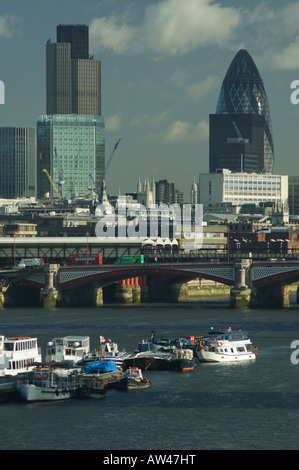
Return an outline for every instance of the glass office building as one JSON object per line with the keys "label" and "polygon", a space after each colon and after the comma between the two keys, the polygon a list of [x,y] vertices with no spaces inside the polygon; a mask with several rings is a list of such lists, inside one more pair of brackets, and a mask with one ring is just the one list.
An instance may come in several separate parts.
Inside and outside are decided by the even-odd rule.
{"label": "glass office building", "polygon": [[46,45],[46,114],[72,114],[95,115],[101,115],[101,62],[89,55],[88,46],[88,27],[83,25],[57,25],[57,42],[53,43],[49,39]]}
{"label": "glass office building", "polygon": [[87,115],[65,114],[67,115],[39,115],[37,122],[37,163],[38,185],[38,197],[44,197],[48,192],[53,197],[58,197],[57,192],[64,198],[89,197],[94,183],[99,188],[104,175],[105,165],[105,126],[103,117]]}
{"label": "glass office building", "polygon": [[5,198],[36,197],[36,158],[35,135],[35,130],[30,128],[10,127],[0,127],[0,198]]}
{"label": "glass office building", "polygon": [[272,173],[274,169],[274,150],[271,117],[269,105],[262,78],[250,54],[245,50],[239,50],[229,67],[221,87],[215,114],[210,115],[210,172],[214,172],[218,169],[225,168],[235,171],[264,172]]}

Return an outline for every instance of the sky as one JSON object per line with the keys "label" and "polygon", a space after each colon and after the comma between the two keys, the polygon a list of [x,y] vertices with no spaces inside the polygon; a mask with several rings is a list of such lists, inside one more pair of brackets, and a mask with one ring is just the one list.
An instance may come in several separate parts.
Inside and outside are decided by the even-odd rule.
{"label": "sky", "polygon": [[107,192],[113,194],[136,191],[138,179],[166,179],[185,195],[185,202],[190,202],[190,188],[200,173],[207,173],[209,164],[209,114],[215,113],[222,81],[233,58],[240,49],[247,49],[257,66],[264,81],[272,118],[275,153],[275,174],[299,175],[299,104],[291,103],[291,83],[299,78],[299,1],[265,0],[129,0],[53,0],[49,2],[37,0],[2,0],[0,7],[0,46],[1,56],[0,79],[5,84],[5,104],[0,104],[0,126],[36,127],[37,116],[45,113],[46,99],[46,43],[49,38],[56,43],[56,25],[61,24],[85,24],[89,26],[90,52],[102,63],[102,112],[106,125],[106,161],[108,161],[117,140],[122,138],[106,175]]}

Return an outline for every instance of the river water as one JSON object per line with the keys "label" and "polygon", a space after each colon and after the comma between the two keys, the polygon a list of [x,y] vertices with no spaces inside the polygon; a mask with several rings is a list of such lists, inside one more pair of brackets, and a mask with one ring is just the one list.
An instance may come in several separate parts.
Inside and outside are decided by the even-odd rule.
{"label": "river water", "polygon": [[153,329],[157,336],[181,336],[206,334],[210,327],[244,329],[248,331],[253,342],[259,349],[258,358],[254,362],[233,364],[201,364],[191,373],[148,371],[144,374],[151,382],[151,389],[131,392],[110,390],[103,399],[79,400],[75,399],[50,403],[19,403],[9,402],[0,404],[0,448],[6,450],[45,450],[49,449],[64,450],[192,450],[196,451],[212,449],[299,449],[299,367],[291,363],[291,343],[299,338],[299,308],[293,304],[288,310],[231,310],[225,298],[212,301],[191,302],[183,304],[149,304],[125,306],[109,305],[94,309],[59,309],[51,311],[40,309],[5,309],[0,312],[1,320],[0,332],[8,336],[37,336],[44,356],[46,343],[54,337],[74,334],[90,336],[92,347],[97,345],[99,334],[112,339],[128,351],[133,351],[141,339],[148,338]]}

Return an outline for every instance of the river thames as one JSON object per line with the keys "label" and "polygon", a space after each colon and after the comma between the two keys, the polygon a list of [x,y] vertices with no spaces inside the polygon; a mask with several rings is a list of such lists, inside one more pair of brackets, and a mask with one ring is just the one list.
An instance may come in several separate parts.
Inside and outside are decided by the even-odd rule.
{"label": "river thames", "polygon": [[290,308],[282,310],[231,310],[226,299],[214,299],[214,301],[196,301],[180,304],[107,305],[96,309],[5,309],[1,311],[1,333],[7,336],[37,336],[44,357],[47,342],[56,336],[75,335],[89,335],[92,347],[96,347],[100,334],[117,342],[120,348],[133,353],[139,341],[149,337],[153,329],[158,336],[171,336],[204,335],[211,327],[241,329],[248,331],[254,345],[258,346],[259,353],[256,361],[234,364],[200,364],[190,373],[154,371],[148,371],[143,374],[152,382],[148,390],[125,392],[110,389],[102,400],[81,400],[77,399],[48,403],[23,403],[11,402],[1,403],[0,446],[1,450],[143,450],[196,451],[212,449],[234,450],[281,449],[299,449],[299,366],[291,363],[291,343],[299,338],[299,309],[293,302]]}

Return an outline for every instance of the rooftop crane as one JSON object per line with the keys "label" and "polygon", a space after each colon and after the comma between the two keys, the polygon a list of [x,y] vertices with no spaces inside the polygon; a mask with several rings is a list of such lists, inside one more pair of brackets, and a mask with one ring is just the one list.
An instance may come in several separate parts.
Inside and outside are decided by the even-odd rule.
{"label": "rooftop crane", "polygon": [[46,174],[50,182],[50,183],[59,199],[62,199],[60,194],[57,189],[52,179],[52,178],[49,173],[46,169],[41,170]]}
{"label": "rooftop crane", "polygon": [[238,138],[238,142],[243,143],[248,143],[249,141],[248,139],[244,139],[241,134],[235,122],[232,122],[233,125],[237,134]]}

